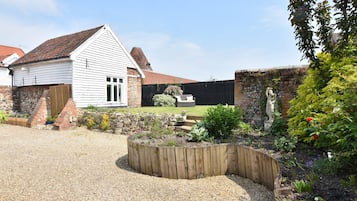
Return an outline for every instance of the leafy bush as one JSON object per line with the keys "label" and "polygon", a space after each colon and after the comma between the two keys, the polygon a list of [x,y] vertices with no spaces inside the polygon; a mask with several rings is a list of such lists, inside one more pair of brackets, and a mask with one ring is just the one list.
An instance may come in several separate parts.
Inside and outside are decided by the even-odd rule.
{"label": "leafy bush", "polygon": [[269,134],[273,135],[274,136],[283,136],[287,134],[287,122],[282,118],[281,113],[277,112],[275,112],[274,115],[274,120],[269,130]]}
{"label": "leafy bush", "polygon": [[233,129],[234,129],[238,128],[239,124],[239,123],[242,119],[242,113],[240,109],[238,107],[234,108],[229,107],[225,107],[221,105],[216,105],[218,106],[214,107],[208,109],[206,117],[203,119],[204,125],[208,132],[209,136],[220,140],[225,139],[229,139],[229,137],[231,137],[233,133]]}
{"label": "leafy bush", "polygon": [[202,122],[200,122],[193,126],[189,134],[187,134],[189,138],[189,141],[197,142],[206,141],[212,141],[212,138],[209,137],[207,129],[204,127],[204,123]]}
{"label": "leafy bush", "polygon": [[294,186],[298,193],[307,192],[312,192],[312,186],[310,182],[306,182],[305,180],[295,180],[293,183]]}
{"label": "leafy bush", "polygon": [[331,175],[329,176],[335,175],[337,174],[342,165],[336,158],[328,159],[329,158],[325,158],[321,159],[315,160],[312,166],[313,171],[319,174],[326,175]]}
{"label": "leafy bush", "polygon": [[[320,68],[309,68],[308,74],[303,83],[298,89],[298,96],[291,101],[291,106],[288,112],[290,117],[288,130],[289,134],[293,135],[306,142],[311,142],[317,147],[334,152],[344,166],[355,167],[357,166],[357,139],[357,106],[356,102],[357,96],[357,64],[356,60],[357,52],[354,46],[351,50],[352,56],[343,58],[324,53],[319,54]],[[307,117],[311,117],[314,121],[308,121]]]}
{"label": "leafy bush", "polygon": [[91,117],[87,119],[87,125],[86,125],[89,130],[92,130],[95,126],[96,124],[93,118],[94,117]]}
{"label": "leafy bush", "polygon": [[106,130],[110,128],[110,118],[108,114],[104,113],[102,116],[101,125],[101,130],[105,131]]}
{"label": "leafy bush", "polygon": [[0,110],[0,124],[6,122],[7,120],[7,115],[5,111]]}
{"label": "leafy bush", "polygon": [[286,153],[291,152],[296,148],[297,139],[298,138],[293,136],[291,137],[283,137],[285,136],[278,138],[274,140],[274,144],[273,144],[275,149],[279,151],[284,152]]}
{"label": "leafy bush", "polygon": [[183,90],[178,86],[173,85],[169,85],[164,91],[164,95],[165,94],[173,96],[181,95],[183,94]]}
{"label": "leafy bush", "polygon": [[176,102],[174,98],[172,96],[164,94],[156,94],[158,95],[154,95],[153,98],[154,106],[175,106],[175,102]]}
{"label": "leafy bush", "polygon": [[240,121],[239,124],[238,129],[238,133],[241,134],[246,134],[253,133],[254,131],[254,130],[249,123],[246,123],[242,121]]}

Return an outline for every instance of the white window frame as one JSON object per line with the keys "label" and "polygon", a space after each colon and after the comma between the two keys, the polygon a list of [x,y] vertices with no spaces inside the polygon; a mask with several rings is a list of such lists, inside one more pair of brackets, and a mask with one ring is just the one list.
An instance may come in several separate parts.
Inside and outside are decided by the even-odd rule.
{"label": "white window frame", "polygon": [[[119,77],[107,76],[106,77],[106,103],[112,104],[117,103],[123,103],[123,87],[124,79]],[[108,87],[110,87],[110,91],[108,91]],[[108,92],[110,93],[110,97],[109,98]]]}

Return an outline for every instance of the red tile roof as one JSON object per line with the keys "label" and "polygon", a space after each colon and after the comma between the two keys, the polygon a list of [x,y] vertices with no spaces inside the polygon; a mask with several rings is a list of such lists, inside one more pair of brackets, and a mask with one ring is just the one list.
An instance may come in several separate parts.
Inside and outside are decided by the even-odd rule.
{"label": "red tile roof", "polygon": [[63,36],[51,39],[46,41],[16,61],[10,66],[16,66],[16,65],[32,63],[51,60],[64,58],[69,57],[71,52],[72,52],[76,49],[94,34],[104,26],[100,26],[95,28]]}
{"label": "red tile roof", "polygon": [[146,57],[141,48],[137,47],[133,47],[130,53],[133,58],[142,70],[145,70],[152,71],[152,69],[149,62]]}
{"label": "red tile roof", "polygon": [[198,81],[183,78],[169,75],[163,74],[158,73],[150,71],[144,71],[145,77],[145,79],[143,79],[144,85],[153,84],[177,84],[190,83],[194,83]]}
{"label": "red tile roof", "polygon": [[10,56],[15,53],[19,56],[21,57],[25,54],[24,53],[20,48],[12,47],[8,46],[0,45],[0,62],[9,56]]}

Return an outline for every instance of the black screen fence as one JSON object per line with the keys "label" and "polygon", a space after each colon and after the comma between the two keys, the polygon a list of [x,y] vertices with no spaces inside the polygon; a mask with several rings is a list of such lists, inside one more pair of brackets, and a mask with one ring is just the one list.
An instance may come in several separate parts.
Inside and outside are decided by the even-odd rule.
{"label": "black screen fence", "polygon": [[[219,81],[203,82],[183,84],[174,84],[180,86],[184,94],[191,94],[195,97],[196,105],[210,105],[225,104],[234,105],[234,80],[227,80],[223,81]],[[142,106],[153,106],[154,104],[151,98],[156,94],[162,94],[166,88],[169,84],[155,84],[151,85],[142,85]]]}

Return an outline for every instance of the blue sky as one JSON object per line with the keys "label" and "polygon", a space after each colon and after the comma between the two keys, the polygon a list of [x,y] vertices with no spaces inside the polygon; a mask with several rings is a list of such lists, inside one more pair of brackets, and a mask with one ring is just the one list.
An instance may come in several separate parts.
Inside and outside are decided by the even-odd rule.
{"label": "blue sky", "polygon": [[134,1],[114,0],[86,0],[0,0],[0,44],[19,47],[28,52],[46,40],[51,38],[84,30],[108,23],[129,52],[132,47],[141,47],[153,67],[154,71],[201,81],[234,79],[234,74],[236,70],[307,64],[307,61],[301,61],[301,55],[296,46],[293,31],[288,20],[289,14],[287,10],[288,0],[155,0],[138,0]]}

